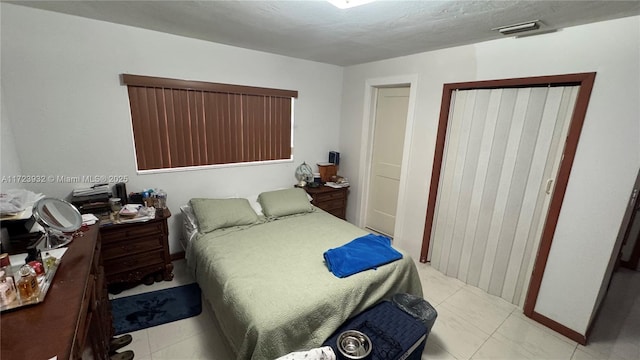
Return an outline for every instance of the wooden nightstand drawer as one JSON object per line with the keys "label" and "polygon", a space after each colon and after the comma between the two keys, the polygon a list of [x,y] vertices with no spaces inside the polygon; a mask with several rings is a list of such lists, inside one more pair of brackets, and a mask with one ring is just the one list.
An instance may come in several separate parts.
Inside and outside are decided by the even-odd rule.
{"label": "wooden nightstand drawer", "polygon": [[113,226],[102,229],[101,235],[102,237],[103,243],[107,243],[126,239],[130,239],[138,237],[161,234],[163,233],[163,224],[160,222],[155,222],[151,223],[142,223],[138,226],[125,225],[126,227]]}
{"label": "wooden nightstand drawer", "polygon": [[336,200],[332,200],[323,202],[319,202],[316,206],[326,211],[331,212],[331,210],[338,209],[343,209],[345,205],[345,203],[344,199],[338,199]]}
{"label": "wooden nightstand drawer", "polygon": [[336,200],[343,201],[345,198],[345,192],[343,191],[337,191],[333,192],[325,193],[320,193],[315,196],[313,196],[315,202],[319,203]]}
{"label": "wooden nightstand drawer", "polygon": [[104,247],[103,252],[103,260],[110,260],[116,258],[153,250],[162,250],[163,246],[163,238],[157,235],[151,236],[137,239],[136,241],[129,241],[125,239],[116,243],[108,244],[110,245]]}
{"label": "wooden nightstand drawer", "polygon": [[104,261],[107,278],[114,274],[130,272],[138,268],[141,268],[158,264],[163,266],[163,251],[161,248],[160,250],[141,253],[136,255],[118,258]]}
{"label": "wooden nightstand drawer", "polygon": [[173,279],[171,257],[169,253],[167,220],[171,215],[168,210],[157,214],[156,218],[147,221],[119,224],[103,225],[100,230],[103,243],[102,248],[107,284],[110,290],[117,293],[131,284],[143,281],[148,284],[162,279],[168,281]]}
{"label": "wooden nightstand drawer", "polygon": [[316,188],[306,187],[304,189],[312,198],[312,204],[319,208],[332,214],[342,219],[346,219],[346,211],[348,191],[348,187],[340,188],[334,188],[325,186],[315,187]]}

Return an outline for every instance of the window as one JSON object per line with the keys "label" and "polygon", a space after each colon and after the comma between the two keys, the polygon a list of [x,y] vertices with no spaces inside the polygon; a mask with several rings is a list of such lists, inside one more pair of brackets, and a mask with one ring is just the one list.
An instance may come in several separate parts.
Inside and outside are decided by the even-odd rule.
{"label": "window", "polygon": [[297,97],[297,91],[171,79],[123,74],[122,79],[128,88],[138,171],[226,164],[255,162],[290,159],[292,152],[292,99]]}

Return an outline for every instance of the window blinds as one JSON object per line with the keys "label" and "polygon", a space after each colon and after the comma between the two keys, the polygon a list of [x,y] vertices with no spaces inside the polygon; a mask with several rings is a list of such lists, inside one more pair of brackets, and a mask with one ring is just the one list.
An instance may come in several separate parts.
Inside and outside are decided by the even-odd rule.
{"label": "window blinds", "polygon": [[170,79],[123,74],[123,81],[128,87],[138,170],[148,170],[289,159],[291,154],[292,98],[298,97],[295,91]]}

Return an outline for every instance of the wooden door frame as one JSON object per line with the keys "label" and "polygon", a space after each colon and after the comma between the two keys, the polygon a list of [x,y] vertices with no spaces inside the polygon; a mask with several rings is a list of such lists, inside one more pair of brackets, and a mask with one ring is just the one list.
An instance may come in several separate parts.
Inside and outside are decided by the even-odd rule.
{"label": "wooden door frame", "polygon": [[579,333],[535,311],[535,307],[553,238],[557,225],[569,178],[595,79],[596,72],[559,75],[480,81],[444,84],[432,171],[420,260],[422,263],[427,261],[443,159],[452,94],[457,90],[539,87],[556,86],[580,86],[570,123],[562,159],[559,166],[555,188],[550,203],[531,277],[524,305],[524,312],[526,316],[582,344],[586,344],[586,336]]}
{"label": "wooden door frame", "polygon": [[[640,172],[639,170],[632,192],[627,211],[623,219],[623,223],[622,228],[624,232],[618,257],[620,258],[625,244],[629,239],[631,230],[634,224],[635,218],[640,207],[640,194],[638,193],[640,189]],[[640,238],[635,243],[630,256],[629,260],[626,261],[620,260],[620,264],[625,267],[634,270],[638,269],[638,264],[640,260]]]}

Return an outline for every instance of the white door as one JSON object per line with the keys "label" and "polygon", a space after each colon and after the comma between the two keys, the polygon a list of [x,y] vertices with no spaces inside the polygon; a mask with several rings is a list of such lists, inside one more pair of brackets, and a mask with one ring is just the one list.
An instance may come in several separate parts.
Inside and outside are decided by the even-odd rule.
{"label": "white door", "polygon": [[410,87],[399,87],[397,88],[378,88],[374,125],[374,133],[370,181],[365,223],[365,228],[393,237],[395,224],[405,133]]}
{"label": "white door", "polygon": [[432,265],[440,271],[516,304],[522,301],[530,275],[534,255],[540,240],[563,149],[579,86],[464,90],[453,92],[440,183],[431,238],[433,242]]}

